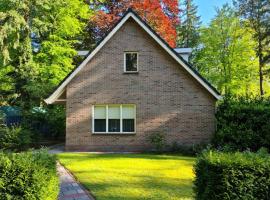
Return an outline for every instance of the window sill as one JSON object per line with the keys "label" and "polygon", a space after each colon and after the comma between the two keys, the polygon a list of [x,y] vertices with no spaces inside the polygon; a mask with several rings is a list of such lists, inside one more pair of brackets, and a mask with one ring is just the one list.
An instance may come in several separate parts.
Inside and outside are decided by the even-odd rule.
{"label": "window sill", "polygon": [[137,133],[135,132],[96,132],[92,133],[92,135],[134,135]]}
{"label": "window sill", "polygon": [[126,74],[138,74],[140,72],[138,71],[129,71],[125,72],[122,73]]}

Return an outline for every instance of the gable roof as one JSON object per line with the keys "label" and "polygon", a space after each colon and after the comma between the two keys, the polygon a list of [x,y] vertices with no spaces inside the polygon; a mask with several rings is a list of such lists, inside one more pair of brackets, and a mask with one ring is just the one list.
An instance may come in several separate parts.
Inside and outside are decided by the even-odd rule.
{"label": "gable roof", "polygon": [[211,94],[218,100],[222,98],[219,92],[204,78],[186,61],[172,48],[165,41],[136,13],[132,9],[128,9],[127,11],[118,22],[108,33],[96,46],[86,57],[83,62],[70,73],[66,76],[64,80],[60,83],[54,91],[45,101],[47,104],[51,104],[55,102],[58,97],[62,95],[67,85],[79,72],[96,54],[111,38],[125,23],[129,18],[134,19],[139,25],[142,28],[172,57],[194,78]]}

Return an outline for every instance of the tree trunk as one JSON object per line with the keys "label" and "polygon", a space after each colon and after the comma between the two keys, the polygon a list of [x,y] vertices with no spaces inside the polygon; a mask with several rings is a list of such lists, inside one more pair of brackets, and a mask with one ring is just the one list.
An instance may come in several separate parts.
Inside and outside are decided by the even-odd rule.
{"label": "tree trunk", "polygon": [[190,47],[189,44],[189,33],[191,29],[190,26],[190,19],[191,21],[190,16],[190,2],[191,4],[190,0],[187,0],[186,3],[186,10],[187,14],[186,18],[187,22],[186,39],[186,43],[185,45],[186,47]]}
{"label": "tree trunk", "polygon": [[259,40],[259,46],[258,50],[259,58],[259,70],[260,86],[260,95],[262,96],[264,95],[263,82],[263,67],[264,65],[263,60],[262,45],[260,39]]}
{"label": "tree trunk", "polygon": [[260,60],[259,65],[259,69],[260,83],[260,95],[263,96],[264,95],[263,82],[263,64]]}

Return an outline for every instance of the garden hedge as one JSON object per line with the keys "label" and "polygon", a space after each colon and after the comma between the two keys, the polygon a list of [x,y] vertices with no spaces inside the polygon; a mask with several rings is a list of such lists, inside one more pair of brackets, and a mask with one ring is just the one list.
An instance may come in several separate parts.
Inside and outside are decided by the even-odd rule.
{"label": "garden hedge", "polygon": [[32,135],[30,131],[20,126],[10,126],[12,127],[2,126],[0,124],[0,149],[3,150],[7,150],[16,152],[28,149],[32,141]]}
{"label": "garden hedge", "polygon": [[263,153],[252,153],[248,152],[240,153],[225,153],[208,151],[203,153],[197,160],[195,167],[195,171],[196,177],[194,187],[196,198],[198,200],[248,200],[266,200],[270,199],[270,159],[269,154]]}
{"label": "garden hedge", "polygon": [[19,153],[18,154],[12,153],[6,153],[0,152],[0,194],[1,200],[55,200],[57,199],[59,188],[59,183],[58,178],[56,172],[56,161],[54,156],[50,155],[45,151],[41,150],[42,151]]}
{"label": "garden hedge", "polygon": [[218,107],[216,115],[217,121],[217,130],[214,136],[213,140],[213,144],[216,148],[228,151],[243,151],[248,150],[256,152],[258,150],[263,147],[270,149],[270,99],[257,99],[231,98],[229,99],[225,99]]}

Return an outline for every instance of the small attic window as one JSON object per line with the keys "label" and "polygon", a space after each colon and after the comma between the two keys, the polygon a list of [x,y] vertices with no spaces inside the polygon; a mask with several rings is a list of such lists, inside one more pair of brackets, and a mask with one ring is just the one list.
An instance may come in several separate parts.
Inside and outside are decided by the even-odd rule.
{"label": "small attic window", "polygon": [[138,52],[125,52],[124,55],[124,72],[127,73],[134,73],[138,72]]}

